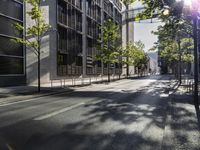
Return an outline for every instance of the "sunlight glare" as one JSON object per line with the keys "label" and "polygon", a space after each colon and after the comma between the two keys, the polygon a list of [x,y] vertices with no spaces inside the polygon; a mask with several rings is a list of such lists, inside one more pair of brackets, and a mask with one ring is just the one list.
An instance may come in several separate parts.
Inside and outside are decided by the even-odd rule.
{"label": "sunlight glare", "polygon": [[183,1],[185,6],[186,6],[195,10],[199,11],[200,9],[200,0],[177,0],[175,1],[179,2]]}
{"label": "sunlight glare", "polygon": [[187,6],[192,6],[192,0],[184,0],[184,4]]}
{"label": "sunlight glare", "polygon": [[189,6],[193,5],[192,4],[192,1],[194,0],[175,0],[178,2],[184,1],[184,5]]}

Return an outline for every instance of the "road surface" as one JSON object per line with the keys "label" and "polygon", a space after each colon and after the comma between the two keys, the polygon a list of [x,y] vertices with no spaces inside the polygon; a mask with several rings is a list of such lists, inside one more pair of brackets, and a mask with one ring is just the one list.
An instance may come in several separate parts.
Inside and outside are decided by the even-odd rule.
{"label": "road surface", "polygon": [[24,102],[20,102],[0,105],[0,150],[151,150],[159,150],[162,146],[166,119],[166,115],[169,97],[170,76],[153,76],[139,79],[125,79],[114,82],[108,85],[104,84],[97,84],[85,87],[78,88],[73,92],[54,95],[28,100]]}

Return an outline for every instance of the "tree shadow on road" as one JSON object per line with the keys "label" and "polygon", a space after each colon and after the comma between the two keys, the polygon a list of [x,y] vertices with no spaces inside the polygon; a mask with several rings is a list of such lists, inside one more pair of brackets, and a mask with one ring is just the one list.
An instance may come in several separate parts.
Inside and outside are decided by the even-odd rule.
{"label": "tree shadow on road", "polygon": [[195,108],[193,101],[193,96],[186,93],[179,93],[178,89],[174,91],[174,92],[171,96],[171,105],[170,112],[171,118],[170,123],[170,127],[173,132],[170,138],[172,139],[172,144],[175,150],[176,149],[186,149],[199,150],[200,148],[200,143],[199,145],[200,137],[200,132],[199,123],[200,125],[199,118],[199,108]]}
{"label": "tree shadow on road", "polygon": [[[84,98],[93,98],[93,101],[58,117],[38,122],[31,120],[23,121],[14,125],[8,126],[0,129],[0,137],[4,138],[4,142],[1,143],[0,146],[8,143],[13,146],[14,150],[83,150],[154,150],[161,149],[163,134],[165,127],[167,113],[169,109],[168,105],[169,99],[167,95],[169,92],[169,87],[166,87],[167,82],[160,81],[159,83],[153,83],[143,88],[136,91],[120,89],[119,91],[86,91],[80,91],[69,94],[65,98],[75,98],[79,97]],[[184,123],[184,130],[192,131],[191,126],[195,123],[188,119]],[[183,108],[177,109],[177,114],[182,113],[185,115],[191,116],[190,112]],[[186,144],[189,141],[188,136],[181,137]],[[174,149],[170,143],[169,145],[165,145],[169,150]],[[173,129],[178,129],[178,126],[173,125]],[[66,96],[62,94],[62,99]],[[177,118],[181,119],[179,114]]]}

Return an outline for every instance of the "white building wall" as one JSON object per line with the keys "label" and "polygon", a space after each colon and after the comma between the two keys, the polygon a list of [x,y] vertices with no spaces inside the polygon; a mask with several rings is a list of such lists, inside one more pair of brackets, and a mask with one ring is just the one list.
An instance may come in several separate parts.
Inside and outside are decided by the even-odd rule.
{"label": "white building wall", "polygon": [[[41,48],[41,84],[49,82],[51,78],[55,77],[57,71],[56,70],[56,60],[57,56],[56,47],[56,32],[51,31],[44,37],[43,38]],[[32,84],[37,84],[37,76],[38,70],[37,57],[32,48],[28,47],[26,49],[26,70],[27,80],[27,84],[31,85]],[[56,28],[56,1],[54,0],[49,0],[47,1],[43,1],[42,4],[43,15],[46,22],[46,23],[50,24],[52,28]],[[26,29],[34,24],[34,22],[27,14],[26,17]],[[29,11],[32,7],[28,4],[26,4],[26,11]],[[30,37],[30,40],[34,40],[34,39]]]}
{"label": "white building wall", "polygon": [[[126,27],[127,29],[125,19],[125,13],[123,13],[123,18],[122,33],[122,43],[123,47],[125,47],[127,42],[127,38]],[[129,34],[128,32],[129,38],[129,42],[133,42],[134,44],[134,22],[129,22]],[[135,74],[135,67],[133,66],[129,66],[129,75],[131,75]],[[126,75],[126,66],[124,66],[122,70],[122,74],[125,75]],[[123,8],[123,12],[126,10],[124,5]],[[129,6],[130,10],[132,7],[133,6]]]}

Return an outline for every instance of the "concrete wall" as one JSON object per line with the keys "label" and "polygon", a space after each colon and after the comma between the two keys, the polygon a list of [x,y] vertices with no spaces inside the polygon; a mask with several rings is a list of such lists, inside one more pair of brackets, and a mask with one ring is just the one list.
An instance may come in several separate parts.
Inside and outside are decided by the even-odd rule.
{"label": "concrete wall", "polygon": [[[127,28],[125,20],[125,13],[123,13],[123,18],[122,21],[123,19],[122,34],[122,44],[124,48],[126,46],[127,38],[127,34],[126,29],[127,31],[126,27]],[[128,34],[129,42],[133,42],[134,44],[134,22],[130,22],[128,23],[129,25],[129,32]],[[131,75],[135,74],[135,67],[133,66],[129,66],[129,74]],[[122,74],[125,75],[126,75],[126,66],[124,66],[122,70]],[[123,6],[123,12],[125,11],[125,6]]]}
{"label": "concrete wall", "polygon": [[[57,73],[57,39],[58,35],[56,30],[52,30],[44,37],[42,42],[41,65],[41,84],[50,83],[52,79],[53,80],[57,80],[65,78],[67,78],[67,76],[58,76]],[[46,23],[48,23],[51,25],[52,29],[57,29],[57,0],[46,0],[42,1],[42,8],[44,12],[44,16]],[[27,84],[31,85],[33,84],[37,84],[37,57],[34,53],[31,48],[27,47],[27,57],[26,61],[27,65],[26,64],[27,72]],[[83,55],[84,53],[83,64],[84,64],[83,68],[86,68],[86,42],[85,40],[83,43]],[[34,23],[30,18],[29,16],[26,16],[26,21],[27,27],[32,25]],[[85,27],[86,28],[85,24],[83,24],[83,37],[86,41],[86,33],[84,31]],[[28,5],[27,4],[26,9],[27,11],[31,9],[32,8]],[[83,76],[86,76],[86,70],[87,69],[83,70]],[[84,0],[81,2],[83,3],[86,1]],[[85,13],[83,13],[83,19],[84,17]],[[84,23],[87,20],[83,20]],[[30,36],[30,40],[34,40],[31,38]]]}
{"label": "concrete wall", "polygon": [[[50,79],[55,78],[56,76],[56,63],[57,54],[56,47],[56,31],[49,31],[43,38],[41,48],[41,83],[46,83],[50,81]],[[27,56],[26,58],[27,84],[36,84],[37,82],[37,57],[33,51],[34,51],[32,48],[28,47],[26,49]],[[56,28],[56,1],[54,0],[50,0],[46,1],[43,1],[42,3],[43,15],[46,22],[50,24],[52,28]],[[26,28],[27,28],[33,24],[34,24],[33,20],[27,15],[26,16]],[[28,3],[26,6],[26,11],[30,11],[31,7]],[[32,37],[28,37],[30,40],[34,40]]]}

